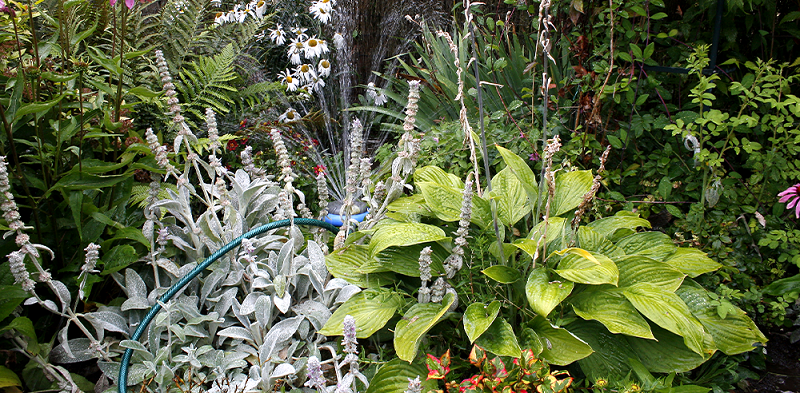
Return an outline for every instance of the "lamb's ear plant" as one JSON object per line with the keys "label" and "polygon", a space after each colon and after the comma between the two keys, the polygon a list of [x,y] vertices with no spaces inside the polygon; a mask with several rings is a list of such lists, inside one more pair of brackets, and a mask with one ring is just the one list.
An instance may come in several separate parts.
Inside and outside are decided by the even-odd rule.
{"label": "lamb's ear plant", "polygon": [[[364,245],[351,242],[340,252],[327,256],[328,269],[336,276],[367,289],[342,305],[361,325],[370,327],[359,333],[366,337],[382,328],[398,311],[403,315],[394,328],[394,344],[398,357],[410,362],[418,357],[418,348],[426,332],[443,319],[458,297],[463,304],[463,328],[469,341],[499,356],[519,356],[521,348],[531,348],[535,355],[556,366],[576,363],[590,379],[622,380],[639,366],[650,372],[664,373],[683,372],[699,366],[718,350],[730,355],[748,351],[767,340],[748,316],[740,309],[727,307],[724,314],[713,305],[710,293],[692,280],[699,275],[717,270],[721,266],[696,249],[676,246],[665,233],[639,230],[650,227],[649,222],[628,211],[585,223],[580,220],[599,185],[600,178],[589,171],[553,170],[551,160],[559,145],[553,140],[545,154],[546,175],[541,185],[523,159],[501,147],[497,147],[506,166],[495,175],[493,192],[482,197],[472,194],[470,203],[461,207],[461,180],[437,167],[421,167],[414,174],[417,193],[397,200],[389,206],[391,220],[380,223],[374,230],[354,236]],[[442,303],[425,303],[426,296],[414,296],[416,278],[439,282],[438,289],[450,287],[465,288],[463,275],[448,276],[449,255],[463,246],[462,230],[450,233],[441,229],[456,221],[485,233],[491,222],[487,198],[496,198],[508,264],[473,259],[466,264],[485,266],[482,273],[492,282],[483,298],[498,301],[468,302],[474,296],[461,289],[435,299]],[[393,275],[400,283],[390,289],[381,287],[384,275]],[[336,311],[322,332],[327,332],[339,323]],[[429,248],[417,262],[414,258],[425,247]],[[501,303],[518,305],[503,311]],[[470,217],[460,214],[470,207]]]}

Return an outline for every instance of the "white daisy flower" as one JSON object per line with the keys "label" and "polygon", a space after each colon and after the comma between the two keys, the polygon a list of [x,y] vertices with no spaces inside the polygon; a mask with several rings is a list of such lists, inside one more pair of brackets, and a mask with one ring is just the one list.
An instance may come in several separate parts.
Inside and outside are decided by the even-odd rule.
{"label": "white daisy flower", "polygon": [[255,14],[258,19],[262,19],[266,12],[267,8],[267,4],[265,0],[260,0],[256,2],[255,3]]}
{"label": "white daisy flower", "polygon": [[381,106],[389,100],[387,98],[381,89],[376,88],[373,82],[368,82],[366,94],[369,100],[373,101],[376,106]]}
{"label": "white daisy flower", "polygon": [[314,18],[318,19],[322,24],[326,24],[330,21],[331,17],[331,9],[330,2],[324,3],[322,1],[318,1],[311,6],[310,5],[309,10],[312,14]]}
{"label": "white daisy flower", "polygon": [[278,120],[283,123],[287,123],[297,121],[301,118],[298,112],[292,108],[290,108],[285,112],[279,116]]}
{"label": "white daisy flower", "polygon": [[289,91],[296,91],[300,83],[299,78],[296,78],[288,69],[278,74],[282,83],[286,84]]}
{"label": "white daisy flower", "polygon": [[310,84],[310,88],[309,90],[313,91],[322,92],[322,90],[325,86],[326,85],[325,81],[321,77],[315,76],[312,80]]}
{"label": "white daisy flower", "polygon": [[337,50],[342,50],[344,46],[345,42],[344,38],[342,34],[338,32],[334,34],[333,39],[335,45]]}
{"label": "white daisy flower", "polygon": [[[304,44],[304,54],[307,59],[310,59],[318,57],[322,54],[324,49],[322,43],[322,41],[315,37],[310,37]],[[328,47],[325,45],[325,49]]]}
{"label": "white daisy flower", "polygon": [[301,41],[305,41],[308,37],[308,35],[304,33],[308,30],[307,28],[303,28],[296,25],[294,27],[290,29],[292,33],[296,35],[298,37],[297,39]]}
{"label": "white daisy flower", "polygon": [[298,77],[300,79],[306,82],[310,82],[316,75],[313,66],[309,64],[302,64],[296,68],[295,73]]}
{"label": "white daisy flower", "polygon": [[327,59],[323,59],[319,62],[317,70],[320,77],[326,77],[330,75],[331,67],[330,63]]}
{"label": "white daisy flower", "polygon": [[283,29],[282,24],[277,24],[275,29],[269,29],[270,33],[270,38],[275,44],[279,45],[283,45],[286,41],[286,33]]}
{"label": "white daisy flower", "polygon": [[305,51],[305,44],[299,37],[293,40],[290,44],[288,49],[287,54],[293,64],[301,64],[300,54]]}

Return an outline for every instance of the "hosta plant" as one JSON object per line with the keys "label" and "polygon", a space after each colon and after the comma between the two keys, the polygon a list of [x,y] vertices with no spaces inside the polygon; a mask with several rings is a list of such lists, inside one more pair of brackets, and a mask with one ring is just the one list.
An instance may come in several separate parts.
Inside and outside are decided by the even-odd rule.
{"label": "hosta plant", "polygon": [[[554,139],[545,151],[546,171],[541,187],[525,161],[508,150],[498,147],[505,165],[492,179],[492,191],[461,198],[472,187],[438,167],[422,167],[414,173],[415,194],[392,202],[388,216],[373,229],[351,235],[345,248],[327,257],[328,268],[335,276],[366,289],[343,304],[339,310],[348,310],[364,328],[358,337],[367,337],[382,328],[397,313],[403,314],[394,327],[394,346],[398,357],[410,362],[416,358],[422,338],[438,322],[461,313],[464,333],[468,340],[499,356],[519,356],[521,348],[530,348],[536,356],[554,365],[578,365],[590,379],[625,379],[639,364],[651,372],[667,373],[688,371],[700,365],[718,350],[730,355],[748,351],[767,340],[748,316],[737,307],[715,307],[709,292],[692,280],[699,275],[717,270],[720,266],[699,250],[676,246],[666,233],[642,230],[651,227],[648,221],[626,211],[583,224],[580,218],[600,184],[590,171],[552,171],[552,155],[558,145]],[[458,285],[469,278],[450,273],[447,267],[462,247],[469,249],[463,229],[453,232],[451,222],[459,221],[459,227],[485,234],[496,216],[501,240],[488,247],[498,261],[471,260],[473,265],[491,265],[482,271],[492,284],[484,292],[484,302],[471,302],[473,286]],[[418,293],[424,291],[426,281],[444,282],[445,293],[431,303]],[[337,330],[341,319],[336,311],[322,332]],[[517,306],[503,309],[500,301]],[[416,290],[420,277],[424,288]],[[397,281],[390,289],[385,286],[393,280]]]}

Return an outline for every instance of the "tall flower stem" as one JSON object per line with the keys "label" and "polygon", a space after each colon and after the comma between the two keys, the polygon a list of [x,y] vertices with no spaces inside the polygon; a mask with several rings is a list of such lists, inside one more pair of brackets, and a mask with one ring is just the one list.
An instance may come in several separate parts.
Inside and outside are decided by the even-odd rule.
{"label": "tall flower stem", "polygon": [[128,8],[124,6],[122,8],[122,22],[121,31],[119,39],[120,72],[117,88],[115,104],[114,118],[114,122],[119,122],[122,96],[122,92],[124,76],[124,64],[125,40]]}

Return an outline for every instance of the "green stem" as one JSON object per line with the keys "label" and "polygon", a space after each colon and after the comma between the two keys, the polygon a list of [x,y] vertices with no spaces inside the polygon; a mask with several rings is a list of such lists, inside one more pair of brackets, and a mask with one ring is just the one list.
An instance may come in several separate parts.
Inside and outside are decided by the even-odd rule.
{"label": "green stem", "polygon": [[124,59],[125,45],[126,23],[128,8],[124,6],[122,8],[122,24],[120,38],[119,57],[120,55],[120,73],[117,87],[114,117],[114,122],[119,122],[122,97],[122,93],[124,74]]}

